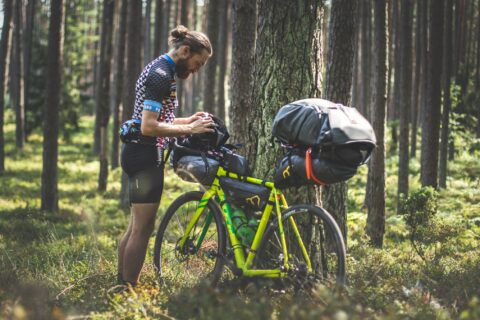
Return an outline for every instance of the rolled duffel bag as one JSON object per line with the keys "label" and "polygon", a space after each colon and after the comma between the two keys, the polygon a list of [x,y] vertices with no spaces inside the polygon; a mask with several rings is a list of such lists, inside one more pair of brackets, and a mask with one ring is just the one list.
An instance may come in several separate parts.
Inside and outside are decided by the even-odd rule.
{"label": "rolled duffel bag", "polygon": [[240,181],[238,180],[225,177],[219,178],[219,181],[221,186],[225,193],[226,197],[228,201],[236,206],[249,210],[257,211],[262,210],[265,206],[268,200],[270,193],[270,189],[262,185],[258,185]]}
{"label": "rolled duffel bag", "polygon": [[341,162],[323,158],[318,155],[312,158],[311,149],[303,151],[297,149],[293,151],[281,160],[274,173],[274,182],[276,187],[282,189],[292,187],[299,187],[305,185],[327,185],[348,180],[356,174],[358,165],[349,165]]}
{"label": "rolled duffel bag", "polygon": [[376,141],[375,134],[371,125],[355,108],[348,107],[322,99],[305,99],[290,103],[284,106],[277,112],[272,125],[272,135],[285,145],[308,148],[309,147],[316,149],[349,145],[356,145],[356,149],[362,148],[367,158],[375,147]]}
{"label": "rolled duffel bag", "polygon": [[196,155],[187,155],[178,159],[175,170],[176,174],[181,178],[186,181],[199,183],[203,185],[208,186],[212,184],[217,172],[219,166],[219,162],[214,159],[209,158]]}

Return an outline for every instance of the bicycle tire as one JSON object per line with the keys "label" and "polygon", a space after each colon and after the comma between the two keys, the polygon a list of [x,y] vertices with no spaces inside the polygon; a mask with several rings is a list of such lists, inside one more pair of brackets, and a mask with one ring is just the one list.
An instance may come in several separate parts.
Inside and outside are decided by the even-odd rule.
{"label": "bicycle tire", "polygon": [[[181,230],[185,230],[203,195],[201,191],[193,191],[184,194],[177,198],[168,208],[157,231],[154,249],[154,265],[162,280],[166,281],[171,280],[173,286],[192,285],[202,281],[215,286],[222,274],[224,267],[224,260],[226,248],[226,231],[224,226],[220,209],[214,200],[210,200],[204,210],[188,238],[184,249],[180,250],[177,244],[184,234]],[[206,223],[208,212],[212,213],[212,219],[204,239],[199,250],[195,249],[195,243],[201,235],[204,223]]]}
{"label": "bicycle tire", "polygon": [[[335,284],[344,285],[346,281],[346,250],[341,231],[333,218],[325,209],[311,205],[295,205],[282,212],[282,222],[287,245],[290,270],[289,278],[281,279],[283,284],[293,285],[298,288],[314,283]],[[256,267],[266,269],[283,267],[283,254],[277,220],[267,228],[258,250],[255,262]],[[313,272],[308,271],[307,265],[289,220],[289,216],[293,217],[297,226],[310,258]]]}

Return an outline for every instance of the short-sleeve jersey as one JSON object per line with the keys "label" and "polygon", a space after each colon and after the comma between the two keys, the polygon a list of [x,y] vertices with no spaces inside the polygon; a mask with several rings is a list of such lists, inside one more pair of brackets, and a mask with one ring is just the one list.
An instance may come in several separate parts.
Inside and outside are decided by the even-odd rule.
{"label": "short-sleeve jersey", "polygon": [[[173,123],[175,119],[174,111],[178,106],[178,102],[176,98],[175,65],[173,61],[168,55],[164,54],[151,62],[144,68],[136,83],[135,91],[136,93],[134,109],[132,119],[141,120],[143,110],[158,112],[158,122]],[[164,137],[157,137],[157,147],[165,148],[168,138]]]}

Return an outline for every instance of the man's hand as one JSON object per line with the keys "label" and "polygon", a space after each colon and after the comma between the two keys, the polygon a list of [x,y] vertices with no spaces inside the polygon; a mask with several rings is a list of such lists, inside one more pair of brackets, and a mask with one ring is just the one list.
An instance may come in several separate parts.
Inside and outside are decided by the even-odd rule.
{"label": "man's hand", "polygon": [[196,121],[200,119],[211,119],[211,115],[209,113],[205,112],[196,112],[195,114],[187,118],[188,120],[187,124],[191,124]]}
{"label": "man's hand", "polygon": [[191,133],[194,134],[208,132],[214,132],[213,126],[215,126],[214,122],[210,116],[206,117],[203,117],[195,115],[191,117],[198,117],[197,119],[188,125],[191,127]]}

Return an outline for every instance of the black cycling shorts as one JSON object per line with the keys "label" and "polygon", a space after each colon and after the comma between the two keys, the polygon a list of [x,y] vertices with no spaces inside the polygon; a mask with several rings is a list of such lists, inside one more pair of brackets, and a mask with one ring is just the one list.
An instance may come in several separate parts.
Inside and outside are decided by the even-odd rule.
{"label": "black cycling shorts", "polygon": [[157,146],[134,143],[125,143],[122,148],[121,157],[121,164],[124,171],[128,176],[129,184],[129,197],[130,203],[159,203],[163,189],[164,177],[163,166],[158,166],[157,161]]}

